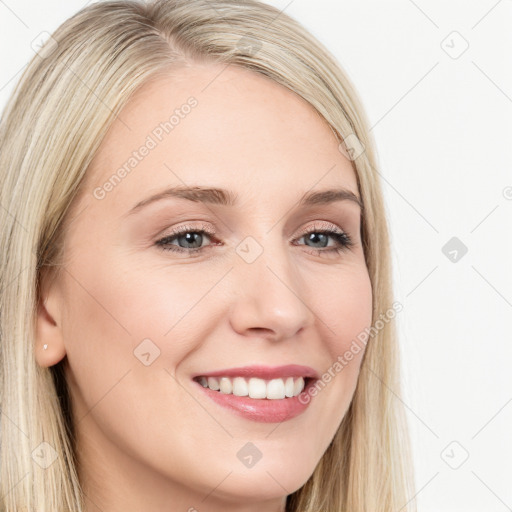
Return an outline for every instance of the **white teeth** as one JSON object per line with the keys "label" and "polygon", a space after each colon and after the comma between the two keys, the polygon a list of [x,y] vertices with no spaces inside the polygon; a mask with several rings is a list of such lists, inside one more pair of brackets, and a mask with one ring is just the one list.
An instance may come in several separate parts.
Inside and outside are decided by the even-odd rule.
{"label": "white teeth", "polygon": [[219,382],[217,378],[213,377],[209,377],[207,381],[207,385],[210,389],[218,391],[220,388]]}
{"label": "white teeth", "polygon": [[249,397],[259,399],[266,398],[266,384],[263,379],[255,378],[250,378],[248,385],[249,393]]}
{"label": "white teeth", "polygon": [[272,379],[267,381],[259,378],[251,378],[248,380],[242,377],[228,378],[230,377],[222,377],[218,378],[212,377],[200,377],[198,380],[201,385],[215,391],[219,391],[224,394],[230,394],[243,397],[248,396],[254,399],[281,399],[294,397],[300,394],[305,386],[305,381],[303,377],[294,378],[294,377]]}
{"label": "white teeth", "polygon": [[293,397],[294,385],[294,381],[292,377],[288,377],[286,380],[285,387],[285,393],[286,397]]}
{"label": "white teeth", "polygon": [[285,399],[285,384],[283,379],[274,379],[269,382],[267,386],[267,399]]}
{"label": "white teeth", "polygon": [[294,396],[297,396],[304,388],[304,379],[301,377],[294,382]]}
{"label": "white teeth", "polygon": [[223,376],[220,380],[220,392],[226,394],[231,394],[232,392],[232,383],[230,379]]}
{"label": "white teeth", "polygon": [[248,386],[244,378],[239,377],[235,377],[233,381],[233,394],[237,396],[248,396],[249,393]]}

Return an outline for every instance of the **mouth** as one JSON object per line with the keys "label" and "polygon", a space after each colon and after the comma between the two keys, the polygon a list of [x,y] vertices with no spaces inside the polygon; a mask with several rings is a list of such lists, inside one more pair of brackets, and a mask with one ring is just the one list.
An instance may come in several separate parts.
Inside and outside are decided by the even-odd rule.
{"label": "mouth", "polygon": [[309,393],[309,388],[315,384],[319,379],[317,372],[310,367],[299,365],[289,365],[278,367],[255,366],[239,368],[233,368],[195,375],[192,379],[204,395],[218,405],[247,419],[260,422],[282,422],[293,418],[303,413],[307,408],[312,399]]}
{"label": "mouth", "polygon": [[265,379],[254,377],[248,378],[241,376],[233,377],[223,376],[215,377],[211,376],[209,377],[201,375],[194,378],[193,380],[212,391],[227,395],[232,395],[254,399],[281,400],[296,397],[307,387],[309,387],[314,378],[301,376],[295,377],[292,376],[283,378]]}

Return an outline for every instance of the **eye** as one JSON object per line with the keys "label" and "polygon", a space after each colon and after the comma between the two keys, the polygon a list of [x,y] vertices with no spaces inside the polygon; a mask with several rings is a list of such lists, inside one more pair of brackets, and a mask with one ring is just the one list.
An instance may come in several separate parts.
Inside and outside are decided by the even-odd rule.
{"label": "eye", "polygon": [[[316,249],[317,254],[325,253],[332,254],[338,254],[349,249],[355,245],[348,233],[340,230],[335,226],[333,224],[331,229],[322,228],[317,225],[314,225],[301,237],[298,240],[304,239],[315,244],[320,244],[320,247],[316,246],[307,246]],[[328,239],[331,238],[335,240],[334,246],[328,246]],[[330,247],[326,249],[325,247]]]}
{"label": "eye", "polygon": [[[171,251],[181,253],[196,253],[203,250],[202,243],[206,234],[208,238],[213,237],[214,233],[208,226],[202,226],[199,228],[185,225],[178,228],[155,243],[157,245],[163,250]],[[185,246],[184,248],[172,243],[174,241],[182,242]]]}
{"label": "eye", "polygon": [[[190,255],[191,256],[219,244],[212,244],[203,246],[204,238],[214,238],[214,233],[209,226],[205,225],[199,227],[188,226],[186,225],[176,229],[154,244],[163,250]],[[330,254],[338,254],[351,248],[354,244],[349,234],[341,230],[334,225],[329,224],[330,229],[323,228],[315,225],[303,234],[298,240],[304,239],[308,243],[317,244],[316,246],[306,245],[312,249],[317,254],[327,253]],[[334,239],[334,245],[329,247],[329,239]]]}

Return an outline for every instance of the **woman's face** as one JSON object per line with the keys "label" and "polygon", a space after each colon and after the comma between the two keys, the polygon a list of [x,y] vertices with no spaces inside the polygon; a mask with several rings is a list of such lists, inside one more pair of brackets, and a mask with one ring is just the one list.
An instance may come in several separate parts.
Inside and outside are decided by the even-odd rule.
{"label": "woman's face", "polygon": [[[301,202],[303,195],[342,188],[359,197],[355,173],[325,121],[303,100],[281,86],[257,74],[231,66],[197,65],[144,85],[121,112],[89,167],[84,193],[74,205],[65,241],[66,271],[44,291],[45,307],[38,312],[38,364],[50,366],[67,356],[67,377],[74,409],[81,474],[89,501],[104,510],[245,510],[261,510],[280,510],[285,496],[304,485],[330,443],[350,403],[357,381],[363,349],[341,371],[333,372],[333,367],[359,333],[371,325],[372,293],[360,237],[360,206],[355,199]],[[329,370],[334,377],[304,406],[304,392],[296,398],[284,396],[301,390],[300,376],[320,376]],[[225,205],[220,193],[197,192],[187,199],[194,187],[223,190],[234,202]],[[219,391],[203,387],[196,377],[211,375],[206,381]],[[274,398],[240,397],[244,392],[268,394]],[[176,186],[182,190],[178,195],[162,193]],[[344,247],[346,233],[354,245]]]}

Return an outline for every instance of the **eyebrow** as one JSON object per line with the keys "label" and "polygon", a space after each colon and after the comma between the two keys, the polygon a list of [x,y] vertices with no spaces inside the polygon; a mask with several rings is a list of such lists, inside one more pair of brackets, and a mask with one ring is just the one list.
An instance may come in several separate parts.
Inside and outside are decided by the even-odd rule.
{"label": "eyebrow", "polygon": [[[199,202],[208,204],[228,206],[236,206],[238,195],[230,191],[225,189],[196,186],[187,187],[185,186],[177,186],[165,190],[149,197],[136,204],[127,214],[130,215],[136,213],[145,207],[150,204],[164,199],[175,198],[180,198],[195,202]],[[338,201],[351,201],[356,203],[362,211],[363,207],[362,200],[355,194],[351,191],[345,188],[335,188],[321,191],[310,191],[305,193],[299,201],[298,206],[326,205]]]}

